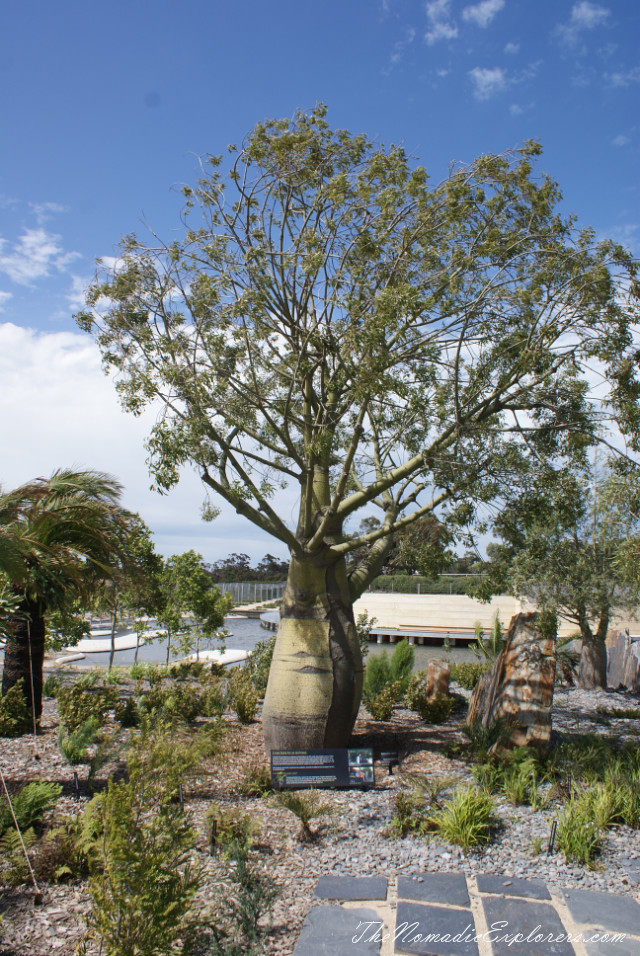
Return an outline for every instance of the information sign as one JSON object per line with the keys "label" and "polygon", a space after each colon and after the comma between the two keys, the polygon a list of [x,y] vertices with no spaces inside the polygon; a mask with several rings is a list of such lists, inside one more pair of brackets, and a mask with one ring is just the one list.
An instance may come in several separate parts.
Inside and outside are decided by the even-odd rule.
{"label": "information sign", "polygon": [[274,784],[278,789],[290,788],[295,789],[309,788],[354,787],[361,788],[374,786],[373,750],[369,748],[349,749],[316,749],[289,751],[271,751],[271,773]]}

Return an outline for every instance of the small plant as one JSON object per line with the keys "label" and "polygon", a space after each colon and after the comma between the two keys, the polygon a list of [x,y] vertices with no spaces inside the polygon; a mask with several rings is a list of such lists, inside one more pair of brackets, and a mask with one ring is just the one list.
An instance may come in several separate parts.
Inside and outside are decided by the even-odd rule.
{"label": "small plant", "polygon": [[37,841],[37,837],[32,827],[19,834],[14,828],[7,831],[0,839],[0,859],[3,863],[2,880],[9,885],[16,886],[29,882],[31,876],[25,855],[25,851],[30,851]]}
{"label": "small plant", "polygon": [[390,829],[391,836],[397,838],[403,838],[411,833],[421,833],[425,814],[425,803],[423,798],[415,792],[401,790],[396,793],[394,804],[394,812],[391,820]]}
{"label": "small plant", "polygon": [[[18,826],[23,833],[38,823],[44,814],[54,806],[62,792],[62,787],[58,784],[50,782],[33,782],[23,786],[19,792],[12,797],[13,810]],[[4,796],[0,805],[0,837],[9,829],[14,827],[13,816]]]}
{"label": "small plant", "polygon": [[502,627],[497,610],[493,616],[489,635],[485,637],[481,623],[477,622],[475,626],[476,642],[470,644],[469,646],[473,653],[485,664],[492,664],[496,660],[502,649],[504,644],[504,637]]}
{"label": "small plant", "polygon": [[541,806],[541,798],[539,792],[539,769],[536,754],[530,754],[524,759],[513,763],[504,770],[502,776],[502,790],[507,799],[515,806],[524,805]]}
{"label": "small plant", "polygon": [[259,697],[264,697],[266,689],[275,646],[276,637],[275,633],[272,637],[265,641],[259,641],[249,655],[245,663],[245,668],[250,675]]}
{"label": "small plant", "polygon": [[92,809],[101,824],[90,866],[89,890],[92,898],[92,910],[88,921],[92,936],[99,940],[105,956],[152,956],[190,952],[198,932],[193,900],[202,882],[201,871],[194,864],[195,835],[176,796],[179,784],[184,778],[185,759],[166,731],[156,731],[146,726],[127,756],[128,781],[116,782],[111,779],[105,792],[92,799]]}
{"label": "small plant", "polygon": [[595,860],[602,848],[602,832],[591,817],[591,808],[584,795],[578,797],[574,795],[570,799],[563,813],[559,814],[556,839],[559,850],[564,854],[566,862],[575,862],[585,865],[591,869],[595,866]]}
{"label": "small plant", "polygon": [[487,665],[480,662],[473,662],[464,661],[450,664],[450,680],[467,690],[473,690],[478,682],[483,673],[486,673],[488,669]]}
{"label": "small plant", "polygon": [[129,728],[138,726],[140,719],[140,714],[138,705],[135,697],[131,696],[124,700],[120,700],[115,708],[115,719],[125,728]]}
{"label": "small plant", "polygon": [[50,698],[56,698],[60,689],[64,686],[58,674],[52,673],[46,677],[43,683],[43,696]]}
{"label": "small plant", "polygon": [[330,803],[322,802],[317,791],[310,789],[306,793],[290,791],[284,791],[274,794],[272,799],[274,804],[290,811],[299,819],[301,826],[298,836],[300,842],[308,843],[316,840],[319,835],[318,831],[312,831],[309,824],[312,820],[322,816],[332,815],[335,811]]}
{"label": "small plant", "polygon": [[76,682],[73,686],[60,689],[58,695],[58,711],[60,720],[68,734],[75,732],[92,717],[98,721],[99,726],[103,726],[110,710],[116,707],[119,700],[119,695],[116,687],[96,687],[98,676],[90,682],[93,675],[88,674]]}
{"label": "small plant", "polygon": [[414,708],[426,724],[441,724],[445,722],[455,713],[466,707],[466,700],[456,695],[429,698],[425,697],[418,699]]}
{"label": "small plant", "polygon": [[100,733],[100,721],[95,717],[89,717],[82,725],[70,734],[66,735],[64,724],[60,724],[59,735],[59,743],[62,754],[69,763],[73,765],[87,763],[90,759],[87,748],[98,740]]}
{"label": "small plant", "polygon": [[374,720],[381,721],[387,721],[391,719],[394,705],[398,700],[401,694],[401,681],[395,681],[384,685],[377,695],[367,699],[366,706]]}
{"label": "small plant", "polygon": [[201,694],[201,703],[200,707],[201,715],[207,717],[219,717],[224,713],[225,699],[222,680],[217,679],[205,685]]}
{"label": "small plant", "polygon": [[531,850],[533,856],[539,856],[542,852],[543,847],[544,843],[543,839],[538,837],[533,837],[531,843]]}
{"label": "small plant", "polygon": [[27,704],[22,687],[22,678],[12,686],[4,696],[0,697],[0,737],[14,737],[21,736],[32,729],[32,716]]}
{"label": "small plant", "polygon": [[620,719],[629,719],[640,720],[640,708],[598,708],[597,713],[611,718]]}
{"label": "small plant", "polygon": [[451,843],[461,846],[465,852],[471,848],[484,845],[490,841],[491,830],[495,823],[493,801],[486,792],[472,787],[459,787],[454,794],[436,814],[429,818],[430,827]]}
{"label": "small plant", "polygon": [[250,672],[241,667],[235,667],[228,683],[227,693],[230,706],[236,714],[241,723],[250,724],[254,719],[258,703],[258,693],[253,683]]}
{"label": "small plant", "polygon": [[[229,849],[229,856],[236,861],[231,876],[233,885],[232,892],[224,894],[216,908],[216,924],[211,926],[208,953],[212,956],[260,956],[265,952],[264,941],[272,928],[265,921],[265,917],[273,907],[278,891],[272,881],[261,872],[256,865],[250,862],[246,847],[235,845]],[[220,926],[220,915],[225,925]]]}
{"label": "small plant", "polygon": [[243,779],[236,787],[237,792],[245,796],[254,797],[262,797],[274,791],[273,781],[269,769],[264,765],[256,765],[248,768]]}
{"label": "small plant", "polygon": [[496,748],[509,737],[509,727],[502,721],[495,721],[490,725],[486,726],[480,720],[472,722],[466,722],[461,729],[469,741],[468,752],[480,762],[486,762],[491,751]]}
{"label": "small plant", "polygon": [[232,809],[225,810],[216,804],[212,804],[205,815],[205,823],[210,833],[210,842],[212,849],[215,847],[222,850],[224,856],[231,856],[240,848],[249,849],[259,828],[255,820],[248,814],[243,815]]}

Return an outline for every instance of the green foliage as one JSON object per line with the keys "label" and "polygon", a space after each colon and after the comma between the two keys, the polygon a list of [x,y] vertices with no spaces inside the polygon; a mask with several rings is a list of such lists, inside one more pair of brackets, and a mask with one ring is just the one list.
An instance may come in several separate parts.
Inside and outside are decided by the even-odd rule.
{"label": "green foliage", "polygon": [[409,685],[414,661],[414,650],[405,639],[396,645],[390,659],[385,650],[368,658],[363,681],[363,699],[374,719],[386,720],[390,718],[393,705],[406,691]]}
{"label": "green foliage", "polygon": [[100,722],[97,717],[91,716],[79,727],[70,734],[65,734],[65,725],[61,723],[59,731],[59,745],[65,759],[72,765],[89,762],[88,747],[96,742],[100,734]]}
{"label": "green foliage", "polygon": [[115,717],[122,727],[129,728],[138,726],[140,719],[140,713],[137,701],[132,695],[124,699],[119,701],[115,708]]}
{"label": "green foliage", "polygon": [[274,635],[267,640],[258,642],[254,648],[248,656],[244,666],[250,675],[253,683],[260,697],[264,697],[266,690],[276,639],[276,634],[272,634]]}
{"label": "green foliage", "polygon": [[[20,791],[11,797],[13,810],[19,828],[23,832],[39,823],[44,814],[54,807],[62,792],[62,788],[59,784],[48,782],[32,782],[22,787]],[[14,826],[14,820],[4,795],[0,807],[0,836]]]}
{"label": "green foliage", "polygon": [[205,815],[205,824],[210,834],[210,845],[222,851],[224,856],[231,856],[240,849],[249,849],[260,829],[258,821],[247,814],[241,814],[235,809],[223,809],[217,804],[211,804]]}
{"label": "green foliage", "polygon": [[244,777],[236,787],[237,792],[245,796],[256,797],[262,797],[274,791],[274,787],[273,782],[269,768],[262,764],[255,766],[249,767],[245,773]]}
{"label": "green foliage", "polygon": [[254,719],[258,703],[258,693],[253,683],[251,673],[242,667],[235,667],[229,680],[227,691],[229,704],[241,722],[247,724],[251,723]]}
{"label": "green foliage", "polygon": [[56,698],[60,690],[64,685],[59,675],[55,673],[52,673],[47,676],[43,682],[43,696],[51,698]]}
{"label": "green foliage", "polygon": [[558,824],[556,834],[556,840],[558,848],[564,854],[566,862],[575,862],[585,865],[589,868],[593,868],[595,859],[601,853],[603,842],[602,832],[592,817],[592,808],[587,800],[582,797],[572,796],[564,810],[558,817]]}
{"label": "green foliage", "polygon": [[212,925],[208,956],[261,956],[265,951],[265,944],[271,928],[265,918],[272,908],[278,893],[274,883],[249,860],[247,848],[240,844],[230,845],[229,854],[236,862],[230,877],[232,882],[230,890],[220,898],[216,910],[218,920],[222,917],[225,925]]}
{"label": "green foliage", "polygon": [[391,719],[394,705],[401,697],[401,681],[395,681],[390,683],[385,684],[376,696],[371,697],[367,697],[366,705],[373,719],[379,721],[387,721]]}
{"label": "green foliage", "polygon": [[360,647],[361,655],[364,662],[369,652],[369,637],[372,629],[378,621],[375,617],[370,617],[365,613],[359,613],[356,619],[356,630]]}
{"label": "green foliage", "polygon": [[3,864],[1,874],[2,881],[11,886],[18,886],[30,881],[31,877],[24,852],[31,850],[37,841],[37,837],[32,827],[26,830],[19,835],[15,828],[7,831],[0,839],[0,860]]}
{"label": "green foliage", "polygon": [[107,956],[170,956],[189,953],[197,934],[193,900],[203,878],[194,861],[195,835],[176,796],[189,762],[166,733],[144,728],[135,748],[129,751],[127,757],[128,780],[117,783],[111,778],[106,792],[93,798],[94,810],[103,822],[95,846],[95,854],[89,859],[90,873],[89,889],[92,899],[92,910],[88,921],[92,935],[98,940]]}
{"label": "green foliage", "polygon": [[0,737],[16,737],[21,736],[33,729],[32,714],[28,707],[23,691],[23,682],[21,678],[17,683],[12,686],[0,699]]}
{"label": "green foliage", "polygon": [[[106,721],[109,711],[115,708],[119,700],[119,695],[116,687],[96,687],[98,678],[88,675],[85,680],[80,680],[70,687],[60,688],[58,695],[58,711],[61,722],[64,726],[67,733],[72,734],[82,726],[91,718],[95,718],[99,726],[103,726]],[[93,679],[93,684],[88,683]]]}
{"label": "green foliage", "polygon": [[492,619],[491,628],[489,634],[485,637],[482,626],[479,622],[475,625],[476,641],[471,643],[469,646],[473,653],[486,665],[490,665],[496,660],[504,645],[504,637],[501,623],[499,617],[497,610]]}
{"label": "green foliage", "polygon": [[399,790],[396,795],[394,803],[394,812],[391,819],[390,832],[393,837],[402,838],[411,833],[423,834],[425,815],[425,801],[418,793]]}
{"label": "green foliage", "polygon": [[165,686],[153,685],[150,690],[142,695],[138,704],[139,712],[150,715],[161,721],[174,718],[189,722],[195,719],[201,712],[201,696],[196,686],[188,683],[179,683],[169,683]]}
{"label": "green foliage", "polygon": [[387,593],[436,594],[466,594],[469,588],[477,580],[472,576],[462,576],[453,578],[445,576],[435,578],[431,578],[420,575],[406,574],[388,574],[375,577],[370,586],[370,590]]}
{"label": "green foliage", "polygon": [[481,720],[465,723],[461,729],[469,741],[468,753],[474,757],[480,762],[484,762],[488,759],[490,751],[508,738],[510,731],[508,726],[502,721],[496,721],[487,727],[482,724]]}
{"label": "green foliage", "polygon": [[454,844],[461,846],[464,851],[489,843],[492,828],[495,824],[493,800],[486,792],[472,787],[460,787],[442,808],[429,818],[430,828],[435,830],[445,839]]}
{"label": "green foliage", "polygon": [[287,790],[274,793],[272,800],[274,804],[290,811],[297,817],[301,825],[298,835],[299,842],[314,842],[318,836],[318,831],[311,831],[310,822],[314,819],[324,816],[330,816],[336,812],[334,806],[330,803],[322,801],[318,792],[313,789],[309,789],[305,792]]}
{"label": "green foliage", "polygon": [[467,702],[464,698],[458,695],[450,695],[430,698],[423,696],[418,698],[413,709],[417,711],[423,721],[427,724],[441,724],[446,722],[453,714],[465,709]]}
{"label": "green foliage", "polygon": [[480,662],[463,661],[450,664],[450,680],[455,682],[467,690],[473,690],[481,677],[488,669],[486,665]]}
{"label": "green foliage", "polygon": [[605,715],[611,718],[619,719],[640,720],[640,708],[598,708],[596,713]]}

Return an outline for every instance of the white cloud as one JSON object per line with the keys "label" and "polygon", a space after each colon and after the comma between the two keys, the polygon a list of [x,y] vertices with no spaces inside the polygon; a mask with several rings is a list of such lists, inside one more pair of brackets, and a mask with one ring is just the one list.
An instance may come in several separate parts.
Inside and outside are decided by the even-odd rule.
{"label": "white cloud", "polygon": [[8,292],[0,291],[0,312],[4,311],[4,306],[7,301],[12,297],[12,294]]}
{"label": "white cloud", "polygon": [[49,276],[53,268],[62,271],[80,254],[73,252],[65,252],[61,244],[61,236],[47,232],[41,225],[34,229],[25,229],[22,235],[9,251],[4,251],[8,244],[7,240],[0,238],[0,271],[6,274],[13,282],[23,285],[29,285],[35,281]]}
{"label": "white cloud", "polygon": [[42,225],[55,215],[66,211],[66,207],[54,202],[45,202],[41,203],[29,203],[30,208],[36,217],[38,225]]}
{"label": "white cloud", "polygon": [[474,87],[474,95],[476,99],[481,100],[489,99],[497,93],[506,90],[508,84],[505,72],[502,68],[497,67],[493,68],[483,68],[477,67],[469,71]]}
{"label": "white cloud", "polygon": [[635,83],[640,82],[640,68],[636,67],[624,71],[620,71],[610,74],[606,74],[605,78],[608,84],[614,87],[627,87]]}
{"label": "white cloud", "polygon": [[464,20],[473,22],[478,26],[482,28],[486,28],[497,14],[505,7],[505,0],[482,0],[480,3],[463,8],[462,15]]}
{"label": "white cloud", "polygon": [[458,35],[458,28],[451,19],[450,6],[450,0],[430,0],[426,6],[427,17],[429,24],[429,28],[425,35],[426,42],[431,45],[441,40],[455,39]]}
{"label": "white cloud", "polygon": [[79,310],[85,307],[86,301],[85,293],[91,282],[91,278],[77,275],[71,275],[72,283],[71,290],[67,295],[67,300],[74,311]]}
{"label": "white cloud", "polygon": [[415,29],[411,28],[406,29],[404,38],[395,42],[393,48],[391,55],[390,60],[393,65],[401,61],[407,48],[414,40],[416,33]]}
{"label": "white cloud", "polygon": [[618,134],[612,141],[612,145],[618,147],[622,147],[629,144],[631,141],[630,137],[625,134]]}
{"label": "white cloud", "polygon": [[505,45],[504,49],[504,53],[508,55],[515,55],[519,52],[520,48],[519,44],[512,42],[510,42]]}
{"label": "white cloud", "polygon": [[570,46],[575,45],[581,32],[588,30],[592,30],[605,24],[610,15],[610,10],[587,0],[582,0],[574,4],[571,11],[571,16],[568,23],[558,25],[556,32],[564,42]]}
{"label": "white cloud", "polygon": [[167,556],[193,548],[211,562],[233,551],[245,551],[256,559],[268,552],[282,554],[282,546],[236,515],[232,508],[223,504],[220,517],[211,525],[200,520],[200,506],[206,495],[198,476],[190,470],[184,472],[179,485],[165,496],[150,491],[144,441],[156,417],[151,409],[138,418],[124,412],[119,406],[113,382],[103,375],[99,351],[89,336],[79,333],[40,333],[8,323],[0,323],[0,378],[2,382],[3,414],[0,418],[0,485],[7,490],[38,476],[48,476],[58,467],[94,468],[115,475],[124,485],[123,505],[140,514],[153,531],[158,549]]}
{"label": "white cloud", "polygon": [[521,115],[524,111],[522,107],[518,104],[512,104],[509,108],[510,114],[514,116]]}

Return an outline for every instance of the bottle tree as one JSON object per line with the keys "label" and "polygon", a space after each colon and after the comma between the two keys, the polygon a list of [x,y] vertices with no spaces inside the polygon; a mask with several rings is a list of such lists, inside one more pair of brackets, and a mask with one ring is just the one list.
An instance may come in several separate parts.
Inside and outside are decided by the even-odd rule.
{"label": "bottle tree", "polygon": [[[579,455],[605,417],[615,415],[630,433],[638,423],[631,326],[637,321],[635,265],[620,245],[595,240],[558,211],[558,185],[533,170],[539,147],[531,143],[504,156],[482,156],[467,166],[457,166],[436,186],[400,147],[373,144],[364,136],[329,128],[323,106],[290,119],[259,123],[223,165],[221,156],[203,160],[201,179],[185,193],[184,231],[167,244],[127,236],[115,267],[100,269],[79,324],[94,334],[126,408],[136,414],[151,404],[162,409],[148,440],[155,482],[161,489],[173,486],[186,462],[198,469],[205,486],[290,550],[290,567],[263,714],[266,749],[345,745],[350,735],[361,695],[362,665],[352,606],[383,564],[397,532],[431,513],[450,528],[472,522],[476,505],[505,491],[529,455]],[[588,367],[593,361],[606,371],[610,384],[607,409],[590,401]],[[362,534],[349,533],[360,517],[378,512],[380,526]],[[362,556],[348,572],[346,557],[357,549]],[[291,520],[291,492],[297,496],[296,516]]]}

